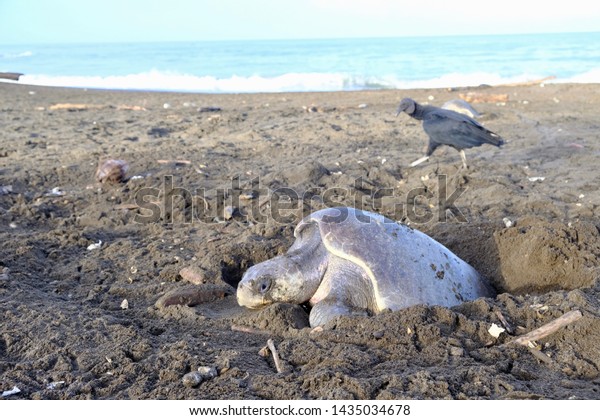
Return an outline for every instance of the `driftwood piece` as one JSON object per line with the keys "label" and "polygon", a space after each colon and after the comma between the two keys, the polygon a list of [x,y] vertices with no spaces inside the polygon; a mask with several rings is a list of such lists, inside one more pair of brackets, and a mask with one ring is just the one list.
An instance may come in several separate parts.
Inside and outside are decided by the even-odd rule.
{"label": "driftwood piece", "polygon": [[538,340],[552,334],[562,328],[574,322],[583,316],[579,310],[573,310],[550,322],[528,333],[518,337],[504,345],[516,344],[528,346],[530,342]]}
{"label": "driftwood piece", "polygon": [[24,75],[22,73],[8,72],[0,72],[0,79],[4,79],[18,81],[20,77],[20,76]]}
{"label": "driftwood piece", "polygon": [[552,80],[556,78],[556,76],[549,76],[539,79],[529,80],[529,81],[510,83],[497,85],[495,86],[506,87],[513,87],[528,86],[532,86],[541,84],[547,81]]}
{"label": "driftwood piece", "polygon": [[510,99],[508,94],[494,94],[478,92],[472,92],[460,93],[459,97],[469,103],[497,103],[506,102]]}
{"label": "driftwood piece", "polygon": [[129,105],[121,104],[123,105],[118,105],[117,108],[119,110],[123,110],[142,111],[146,111],[147,109],[145,107],[137,105]]}
{"label": "driftwood piece", "polygon": [[71,103],[58,103],[48,107],[49,110],[59,110],[78,111],[92,109],[101,109],[105,107],[103,105],[93,104]]}

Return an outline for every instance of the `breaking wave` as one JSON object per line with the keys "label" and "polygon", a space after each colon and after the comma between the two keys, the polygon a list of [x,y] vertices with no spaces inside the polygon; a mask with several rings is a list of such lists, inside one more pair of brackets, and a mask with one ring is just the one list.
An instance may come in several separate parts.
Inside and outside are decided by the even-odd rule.
{"label": "breaking wave", "polygon": [[33,56],[33,52],[31,51],[22,51],[24,52],[14,53],[0,53],[0,59],[13,59],[27,57]]}
{"label": "breaking wave", "polygon": [[[411,80],[396,76],[382,76],[378,77],[358,76],[339,73],[289,73],[273,77],[253,76],[233,76],[226,78],[219,78],[212,76],[199,76],[166,72],[152,71],[142,73],[119,76],[65,76],[23,75],[17,83],[34,85],[106,89],[191,92],[206,93],[236,93],[332,91],[425,88],[438,88],[472,86],[485,84],[494,85],[522,82],[540,79],[550,75],[524,74],[508,77],[492,73],[449,73],[436,78]],[[549,82],[582,83],[600,83],[600,68],[576,75],[555,79]]]}

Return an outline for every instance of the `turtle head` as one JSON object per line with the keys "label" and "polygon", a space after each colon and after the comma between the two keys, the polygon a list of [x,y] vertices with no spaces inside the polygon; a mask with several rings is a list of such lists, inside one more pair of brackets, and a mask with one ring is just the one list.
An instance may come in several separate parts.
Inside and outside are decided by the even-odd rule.
{"label": "turtle head", "polygon": [[299,304],[309,300],[314,293],[307,288],[304,274],[297,263],[287,255],[283,255],[250,267],[244,275],[237,288],[237,300],[239,305],[251,308],[259,308],[277,302],[294,303]]}
{"label": "turtle head", "polygon": [[286,254],[274,258],[255,265],[249,268],[238,285],[237,292],[238,305],[254,308],[259,308],[277,302],[300,304],[309,301],[315,294],[320,284],[327,265],[327,252],[322,243],[318,229],[314,223],[306,223],[302,222],[295,230],[296,241]]}
{"label": "turtle head", "polygon": [[403,99],[402,99],[397,109],[397,116],[402,112],[404,112],[409,115],[411,115],[415,113],[417,106],[416,102],[413,99],[409,98],[405,98]]}

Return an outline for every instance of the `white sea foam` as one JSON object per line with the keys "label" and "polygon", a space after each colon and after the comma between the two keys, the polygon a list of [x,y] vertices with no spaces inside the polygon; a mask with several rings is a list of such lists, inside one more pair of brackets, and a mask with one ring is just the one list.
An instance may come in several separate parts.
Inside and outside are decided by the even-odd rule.
{"label": "white sea foam", "polygon": [[600,68],[596,68],[570,77],[559,78],[552,81],[554,82],[561,83],[600,83]]}
{"label": "white sea foam", "polygon": [[[187,92],[230,93],[328,91],[381,89],[441,88],[452,87],[475,86],[483,84],[495,85],[540,79],[548,75],[528,74],[506,77],[492,73],[451,73],[435,78],[419,80],[408,80],[398,76],[369,77],[348,75],[341,73],[289,73],[273,77],[252,76],[248,77],[235,76],[224,78],[154,71],[121,76],[96,77],[92,76],[61,76],[27,75],[21,76],[19,84],[88,88]],[[589,83],[600,83],[600,67],[572,77],[556,79],[552,82]]]}
{"label": "white sea foam", "polygon": [[29,57],[33,55],[33,51],[22,51],[24,52],[14,53],[0,53],[0,59],[13,59],[18,58]]}

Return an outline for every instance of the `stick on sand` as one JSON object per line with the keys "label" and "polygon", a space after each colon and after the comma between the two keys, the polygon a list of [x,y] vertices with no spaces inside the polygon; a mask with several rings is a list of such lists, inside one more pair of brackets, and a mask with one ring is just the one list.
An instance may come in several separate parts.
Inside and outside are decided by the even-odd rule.
{"label": "stick on sand", "polygon": [[578,310],[573,310],[550,322],[536,329],[513,340],[506,344],[518,344],[528,346],[530,342],[538,340],[552,334],[562,328],[574,322],[582,317],[582,313]]}
{"label": "stick on sand", "polygon": [[252,334],[268,334],[269,332],[264,330],[260,330],[255,328],[233,324],[232,326],[231,324],[231,329],[232,331],[241,332]]}
{"label": "stick on sand", "polygon": [[159,159],[158,161],[157,159],[157,163],[162,164],[169,164],[190,165],[192,162],[189,160],[178,159],[172,160]]}
{"label": "stick on sand", "polygon": [[268,339],[267,344],[268,347],[272,354],[277,372],[278,373],[282,373],[283,371],[282,364],[281,366],[281,361],[278,354],[273,341],[272,339]]}
{"label": "stick on sand", "polygon": [[508,333],[511,334],[513,333],[513,329],[511,325],[508,323],[506,319],[498,308],[494,308],[493,312],[498,318]]}

